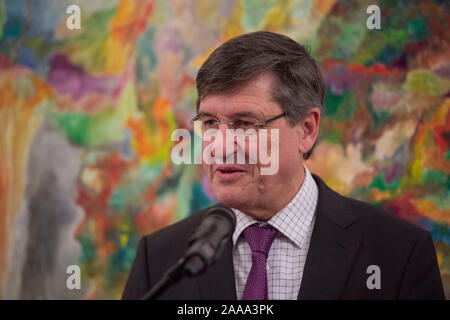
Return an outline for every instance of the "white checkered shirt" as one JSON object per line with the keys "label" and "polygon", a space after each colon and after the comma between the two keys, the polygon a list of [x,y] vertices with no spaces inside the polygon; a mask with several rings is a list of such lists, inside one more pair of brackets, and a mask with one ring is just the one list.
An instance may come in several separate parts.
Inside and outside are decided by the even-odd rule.
{"label": "white checkered shirt", "polygon": [[[305,263],[315,218],[315,212],[318,195],[318,188],[308,169],[304,165],[305,178],[301,188],[291,202],[269,220],[260,224],[268,223],[279,231],[272,244],[268,255],[267,262],[268,296],[272,300],[296,300],[299,293]],[[259,222],[254,219],[233,208],[236,215],[236,226],[233,236],[233,260],[237,298],[241,301],[245,286],[252,264],[252,257],[251,250],[242,232],[246,227]]]}

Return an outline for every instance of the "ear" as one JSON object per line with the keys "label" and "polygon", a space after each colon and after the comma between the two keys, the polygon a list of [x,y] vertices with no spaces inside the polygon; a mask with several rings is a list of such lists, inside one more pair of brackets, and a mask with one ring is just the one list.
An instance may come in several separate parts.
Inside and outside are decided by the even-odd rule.
{"label": "ear", "polygon": [[320,120],[320,108],[315,107],[310,110],[308,115],[301,120],[297,125],[298,142],[299,142],[298,148],[300,153],[304,154],[310,151],[318,137],[318,133]]}

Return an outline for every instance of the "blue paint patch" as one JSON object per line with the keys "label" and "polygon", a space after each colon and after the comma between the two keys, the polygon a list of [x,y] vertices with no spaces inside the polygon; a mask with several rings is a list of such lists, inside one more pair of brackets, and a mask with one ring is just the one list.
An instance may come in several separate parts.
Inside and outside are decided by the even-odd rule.
{"label": "blue paint patch", "polygon": [[2,40],[10,38],[18,38],[24,29],[25,25],[25,17],[23,13],[24,11],[25,13],[26,1],[6,0],[5,4],[6,8],[6,12],[7,20],[3,28],[3,36]]}
{"label": "blue paint patch", "polygon": [[192,192],[192,196],[190,206],[190,214],[197,212],[217,203],[217,200],[213,200],[211,199],[204,193],[202,184],[197,182],[193,185]]}
{"label": "blue paint patch", "polygon": [[432,236],[434,241],[439,241],[444,243],[448,245],[450,245],[450,229],[449,225],[443,222],[437,222],[429,220],[423,219],[422,219],[418,222],[430,232]]}
{"label": "blue paint patch", "polygon": [[20,64],[34,70],[36,69],[36,64],[35,53],[34,51],[24,47],[20,47],[18,51],[19,55],[19,60]]}
{"label": "blue paint patch", "polygon": [[135,155],[131,147],[131,140],[132,134],[130,130],[128,129],[124,129],[124,138],[120,145],[120,153],[122,158],[125,159],[132,159],[136,156]]}

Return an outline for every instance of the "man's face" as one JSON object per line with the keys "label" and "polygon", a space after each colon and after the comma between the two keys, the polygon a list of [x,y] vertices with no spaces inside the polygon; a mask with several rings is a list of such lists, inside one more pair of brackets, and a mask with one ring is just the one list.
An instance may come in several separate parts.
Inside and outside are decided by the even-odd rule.
{"label": "man's face", "polygon": [[[246,164],[236,164],[236,157],[233,165],[227,165],[225,159],[239,150],[238,144],[230,139],[226,139],[225,130],[230,128],[226,125],[220,125],[220,129],[223,139],[223,164],[207,164],[203,161],[203,168],[207,175],[213,191],[219,202],[241,211],[259,220],[267,220],[272,215],[283,208],[298,190],[302,182],[303,176],[302,158],[299,149],[299,132],[296,126],[290,126],[286,117],[282,117],[260,128],[267,129],[267,152],[271,154],[273,147],[269,141],[274,129],[278,129],[279,137],[279,169],[274,175],[261,175],[261,168],[270,166],[270,164],[262,165],[259,160],[256,164],[249,164],[249,140],[242,149],[245,153]],[[198,113],[211,115],[224,123],[232,122],[237,119],[252,120],[259,123],[283,113],[281,106],[271,99],[270,92],[273,77],[269,74],[265,74],[252,81],[236,93],[232,95],[209,95],[201,102]],[[203,141],[204,150],[212,141]],[[257,154],[261,154],[258,146]],[[214,156],[214,147],[211,155]]]}

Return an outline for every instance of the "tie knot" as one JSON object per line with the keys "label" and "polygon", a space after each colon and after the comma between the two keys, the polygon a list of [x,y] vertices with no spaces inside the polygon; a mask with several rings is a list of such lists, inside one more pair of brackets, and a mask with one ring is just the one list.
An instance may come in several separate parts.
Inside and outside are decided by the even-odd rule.
{"label": "tie knot", "polygon": [[277,233],[277,229],[269,225],[261,226],[256,225],[258,224],[254,224],[247,227],[244,231],[244,236],[249,245],[251,249],[252,253],[258,252],[262,253],[267,256],[272,243]]}

